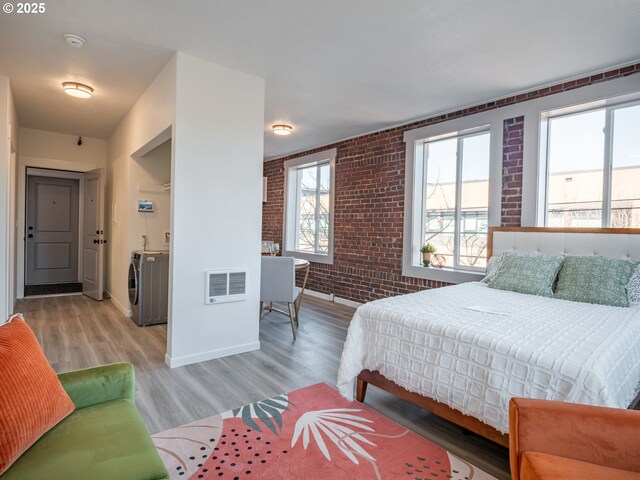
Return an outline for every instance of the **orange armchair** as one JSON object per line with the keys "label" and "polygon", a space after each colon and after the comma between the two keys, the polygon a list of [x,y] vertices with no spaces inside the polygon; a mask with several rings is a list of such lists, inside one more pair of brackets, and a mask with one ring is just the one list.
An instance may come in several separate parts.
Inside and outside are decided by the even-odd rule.
{"label": "orange armchair", "polygon": [[515,398],[510,401],[510,465],[513,480],[540,480],[545,479],[562,480],[585,479],[640,480],[640,411],[617,409],[541,400]]}

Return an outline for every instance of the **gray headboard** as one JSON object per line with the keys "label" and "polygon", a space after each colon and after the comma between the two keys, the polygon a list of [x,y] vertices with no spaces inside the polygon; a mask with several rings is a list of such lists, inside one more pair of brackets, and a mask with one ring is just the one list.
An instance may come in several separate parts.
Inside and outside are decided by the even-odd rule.
{"label": "gray headboard", "polygon": [[563,253],[569,255],[599,255],[617,258],[631,258],[640,261],[640,229],[614,229],[610,228],[590,229],[576,229],[533,227],[489,227],[487,258],[508,251],[550,253]]}

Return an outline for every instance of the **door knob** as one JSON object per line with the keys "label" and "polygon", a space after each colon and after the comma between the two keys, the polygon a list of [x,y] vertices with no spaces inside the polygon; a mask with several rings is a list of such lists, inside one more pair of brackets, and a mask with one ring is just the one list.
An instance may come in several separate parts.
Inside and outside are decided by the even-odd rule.
{"label": "door knob", "polygon": [[33,238],[34,235],[32,234],[28,234],[28,238]]}
{"label": "door knob", "polygon": [[97,229],[95,233],[97,234],[100,234],[100,231],[98,230]]}
{"label": "door knob", "polygon": [[93,242],[95,244],[99,244],[99,240],[98,239],[94,239]]}
{"label": "door knob", "polygon": [[33,230],[34,227],[33,226],[29,226],[28,229],[29,230]]}

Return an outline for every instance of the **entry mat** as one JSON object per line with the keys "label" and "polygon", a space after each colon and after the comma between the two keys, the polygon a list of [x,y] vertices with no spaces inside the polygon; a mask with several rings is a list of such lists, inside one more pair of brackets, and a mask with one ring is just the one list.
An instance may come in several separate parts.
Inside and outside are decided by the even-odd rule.
{"label": "entry mat", "polygon": [[59,294],[77,293],[82,292],[82,283],[61,283],[59,284],[25,285],[24,296],[48,295]]}

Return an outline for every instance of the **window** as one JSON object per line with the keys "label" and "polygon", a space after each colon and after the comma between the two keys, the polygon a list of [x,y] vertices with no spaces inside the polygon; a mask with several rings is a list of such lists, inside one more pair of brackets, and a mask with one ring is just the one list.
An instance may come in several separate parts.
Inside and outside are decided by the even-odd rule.
{"label": "window", "polygon": [[424,143],[423,158],[424,185],[423,189],[424,203],[423,215],[424,223],[423,243],[428,242],[434,245],[437,252],[446,258],[446,264],[455,268],[474,269],[483,269],[486,265],[486,255],[488,220],[490,146],[490,134],[486,128],[472,133],[464,133],[439,139],[426,139]]}
{"label": "window", "polygon": [[336,149],[309,155],[285,162],[285,174],[286,202],[285,215],[284,250],[286,254],[322,263],[332,263],[333,258],[333,189]]}
{"label": "window", "polygon": [[546,165],[546,194],[545,225],[552,227],[587,227],[640,228],[640,135],[640,102],[606,106],[585,106],[574,108],[567,112],[548,112],[544,114],[542,128],[546,135]]}
{"label": "window", "polygon": [[[498,110],[469,116],[440,123],[405,132],[406,160],[405,223],[403,244],[403,275],[440,281],[456,283],[481,279],[485,269],[489,226],[499,224],[501,191],[503,118]],[[424,268],[420,248],[427,241],[434,246],[437,254],[442,255],[446,261],[444,268]]]}

